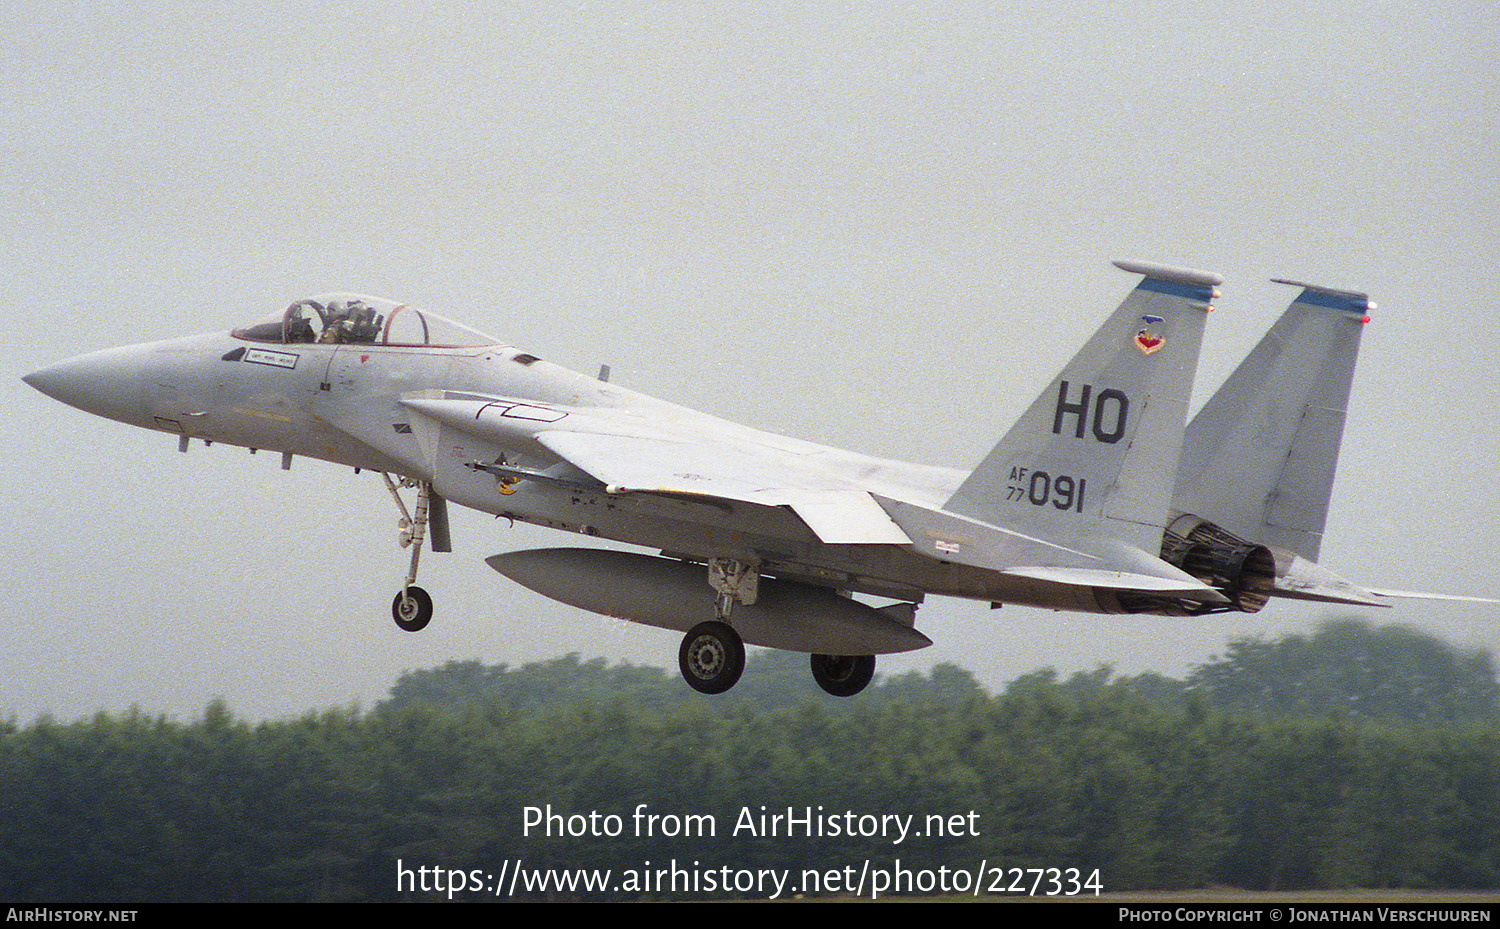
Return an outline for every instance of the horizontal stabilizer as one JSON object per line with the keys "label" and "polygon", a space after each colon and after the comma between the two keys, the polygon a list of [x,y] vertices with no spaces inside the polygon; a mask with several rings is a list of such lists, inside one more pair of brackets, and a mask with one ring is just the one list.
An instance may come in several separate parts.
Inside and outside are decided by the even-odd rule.
{"label": "horizontal stabilizer", "polygon": [[1023,566],[1005,570],[1001,573],[1029,579],[1081,587],[1102,588],[1166,595],[1212,603],[1226,603],[1231,602],[1216,590],[1190,578],[1180,579],[1092,568],[1036,566]]}
{"label": "horizontal stabilizer", "polygon": [[1129,546],[1108,545],[1097,548],[1095,553],[1068,548],[961,515],[877,496],[877,501],[910,537],[915,550],[934,559],[992,570],[1015,577],[1077,587],[1101,588],[1177,597],[1211,603],[1229,602],[1219,592],[1167,563]]}
{"label": "horizontal stabilizer", "polygon": [[[1289,599],[1379,608],[1390,608],[1391,604],[1382,602],[1374,597],[1365,597],[1353,592],[1348,592],[1335,588],[1310,587],[1304,588],[1292,588],[1277,586],[1271,590],[1271,596]],[[1376,591],[1364,591],[1371,595]]]}
{"label": "horizontal stabilizer", "polygon": [[1355,584],[1330,570],[1301,556],[1292,555],[1290,560],[1278,573],[1271,595],[1283,598],[1374,607],[1389,607],[1378,599],[1375,592]]}
{"label": "horizontal stabilizer", "polygon": [[1295,555],[1283,575],[1277,578],[1272,595],[1284,598],[1382,608],[1393,606],[1385,600],[1393,598],[1426,599],[1442,601],[1480,603],[1500,603],[1495,599],[1378,588],[1367,588],[1353,583],[1320,565]]}
{"label": "horizontal stabilizer", "polygon": [[1443,601],[1497,604],[1500,600],[1488,598],[1470,596],[1454,595],[1376,588],[1372,588],[1371,592],[1380,597],[1410,599],[1425,599]]}
{"label": "horizontal stabilizer", "polygon": [[1381,608],[1389,608],[1394,606],[1385,599],[1422,599],[1439,601],[1496,604],[1499,600],[1488,598],[1379,588],[1337,587],[1285,587],[1278,585],[1272,592],[1273,596],[1293,599]]}
{"label": "horizontal stabilizer", "polygon": [[894,522],[910,539],[911,547],[920,554],[939,560],[993,570],[1003,570],[1017,565],[1038,563],[1096,565],[1098,560],[1088,554],[965,516],[876,495],[875,499]]}

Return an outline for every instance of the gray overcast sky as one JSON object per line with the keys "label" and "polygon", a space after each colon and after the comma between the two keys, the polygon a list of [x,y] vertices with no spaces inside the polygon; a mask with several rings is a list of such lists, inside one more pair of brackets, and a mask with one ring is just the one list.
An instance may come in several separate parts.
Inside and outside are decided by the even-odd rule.
{"label": "gray overcast sky", "polygon": [[[1323,562],[1370,585],[1497,594],[1495,482],[1497,129],[1500,19],[1492,3],[1297,2],[747,3],[527,3],[433,4],[10,4],[0,13],[1,267],[11,323],[0,347],[8,531],[0,583],[15,611],[0,651],[0,714],[71,716],[129,706],[192,716],[216,695],[253,717],[378,699],[401,670],[470,657],[511,664],[570,652],[672,666],[677,635],[582,614],[537,597],[488,570],[484,555],[572,538],[455,513],[456,553],[425,558],[422,580],[438,600],[435,624],[417,637],[397,632],[387,612],[406,560],[395,544],[395,514],[377,477],[218,446],[179,456],[172,438],[85,416],[24,387],[19,375],[80,351],[236,326],[309,293],[348,288],[428,305],[583,372],[610,363],[616,382],[757,426],[876,454],[970,467],[1135,281],[1107,263],[1124,256],[1208,268],[1229,278],[1205,342],[1198,398],[1219,383],[1294,295],[1277,276],[1367,291],[1380,305],[1367,332]],[[1183,672],[1239,635],[1309,630],[1327,610],[1275,602],[1262,613],[1190,620],[1080,616],[933,599],[918,616],[935,647],[880,663],[888,671],[956,659],[993,686],[1040,666]],[[1495,609],[1410,602],[1371,618],[1410,623],[1459,643],[1500,649]]]}

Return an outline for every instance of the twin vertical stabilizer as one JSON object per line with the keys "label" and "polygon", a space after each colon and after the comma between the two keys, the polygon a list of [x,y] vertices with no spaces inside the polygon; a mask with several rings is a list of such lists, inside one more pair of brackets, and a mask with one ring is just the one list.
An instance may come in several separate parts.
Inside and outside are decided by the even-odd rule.
{"label": "twin vertical stabilizer", "polygon": [[1171,508],[1210,521],[1241,538],[1317,560],[1344,426],[1352,375],[1364,325],[1373,306],[1366,295],[1286,281],[1276,281],[1304,288],[1287,310],[1192,421],[1186,432]]}
{"label": "twin vertical stabilizer", "polygon": [[[1119,261],[1116,265],[1145,277],[1081,352],[1067,365],[945,506],[954,513],[1085,551],[1112,569],[1166,577],[1176,570],[1220,592],[1233,609],[1256,611],[1273,595],[1373,604],[1377,596],[1315,565],[1326,519],[1361,331],[1373,306],[1365,294],[1285,281],[1302,289],[1289,308],[1186,428],[1186,409],[1201,343],[1204,316],[1222,280],[1215,274]],[[1133,611],[1197,613],[1223,608],[1204,597],[1199,604],[1147,596],[1149,585],[1129,581],[1143,597],[1122,605]],[[1086,577],[1085,565],[1057,560],[1042,566],[1020,565],[1008,573],[1063,579]]]}
{"label": "twin vertical stabilizer", "polygon": [[1091,540],[1117,542],[1154,557],[1161,546],[1186,419],[1186,411],[1200,351],[1205,320],[1223,278],[1213,273],[1119,260],[1115,265],[1144,278],[1080,351],[1051,381],[1042,393],[945,505],[945,509],[969,518],[1069,544]]}

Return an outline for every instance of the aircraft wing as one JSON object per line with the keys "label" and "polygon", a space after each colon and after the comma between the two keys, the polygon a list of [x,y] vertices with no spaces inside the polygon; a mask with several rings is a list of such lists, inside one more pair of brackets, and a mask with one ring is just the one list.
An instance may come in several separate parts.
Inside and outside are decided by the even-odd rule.
{"label": "aircraft wing", "polygon": [[646,492],[705,496],[772,506],[789,506],[823,542],[835,544],[909,544],[911,540],[866,491],[815,469],[800,467],[790,456],[744,444],[697,437],[683,438],[584,432],[551,431],[536,435],[538,443],[618,492]]}
{"label": "aircraft wing", "polygon": [[[910,544],[911,540],[865,490],[826,471],[805,465],[796,455],[744,441],[731,434],[665,429],[638,430],[594,412],[586,429],[544,429],[533,436],[540,445],[617,493],[644,492],[704,497],[791,508],[823,542],[833,544]],[[494,398],[409,396],[401,401],[405,406],[460,430],[484,437],[496,429],[496,408],[509,405],[513,419],[516,402]],[[566,414],[539,408],[524,418],[540,422],[561,422]]]}

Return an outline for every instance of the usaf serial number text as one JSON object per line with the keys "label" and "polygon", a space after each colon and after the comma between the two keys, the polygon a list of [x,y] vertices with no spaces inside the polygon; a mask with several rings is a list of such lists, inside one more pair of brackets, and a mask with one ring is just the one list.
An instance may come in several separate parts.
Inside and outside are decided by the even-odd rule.
{"label": "usaf serial number text", "polygon": [[1022,467],[1013,467],[1010,472],[1006,500],[1010,502],[1027,502],[1038,507],[1049,505],[1059,510],[1079,512],[1083,511],[1087,480],[1066,475],[1053,475],[1043,471],[1035,471]]}

